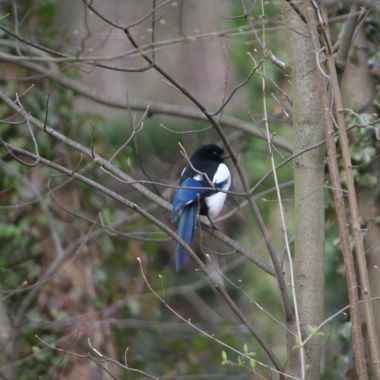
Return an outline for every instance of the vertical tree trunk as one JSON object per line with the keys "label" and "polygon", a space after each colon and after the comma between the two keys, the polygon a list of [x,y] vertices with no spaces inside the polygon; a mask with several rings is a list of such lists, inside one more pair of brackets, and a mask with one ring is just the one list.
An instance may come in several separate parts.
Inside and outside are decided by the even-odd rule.
{"label": "vertical tree trunk", "polygon": [[[303,338],[310,334],[308,325],[316,326],[323,320],[324,304],[324,188],[324,165],[325,151],[324,146],[301,155],[294,163],[296,233],[294,267],[296,275],[296,292]],[[286,22],[289,26],[288,51],[291,75],[293,106],[293,120],[295,136],[294,152],[298,152],[323,140],[324,136],[321,104],[318,90],[316,68],[307,26],[293,10],[287,7],[284,17]],[[320,379],[321,337],[313,337],[305,347],[305,370],[307,380]],[[300,362],[298,349],[294,348],[295,343],[293,339],[289,341],[290,366],[292,374],[300,376]]]}

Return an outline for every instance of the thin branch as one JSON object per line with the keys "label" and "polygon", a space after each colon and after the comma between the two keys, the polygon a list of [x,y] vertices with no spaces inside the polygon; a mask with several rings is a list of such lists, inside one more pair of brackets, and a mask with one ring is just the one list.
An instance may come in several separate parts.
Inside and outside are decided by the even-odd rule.
{"label": "thin branch", "polygon": [[[153,8],[151,16],[152,16],[151,24],[151,28],[152,30],[151,35],[152,51],[152,61],[155,61],[155,46],[156,22],[157,22],[156,17],[156,9],[157,11],[156,4],[156,0],[152,0],[152,8]],[[162,6],[163,3],[159,5]]]}
{"label": "thin branch", "polygon": [[[277,170],[290,162],[294,160],[298,157],[306,153],[316,149],[323,145],[327,143],[327,139],[324,139],[319,142],[313,145],[307,147],[289,156],[281,162],[275,166],[276,171]],[[251,189],[249,193],[253,195],[256,190],[273,174],[273,169],[271,169],[263,176],[258,181]],[[367,124],[361,125],[354,125],[347,127],[347,131],[356,128],[369,128],[375,130],[376,136],[379,133],[377,128],[371,125]],[[338,131],[333,134],[333,138],[337,138],[340,132]]]}
{"label": "thin branch", "polygon": [[[323,328],[321,327],[323,327],[334,319],[338,316],[351,308],[351,304],[348,304],[327,318],[317,326],[315,327],[315,331],[307,337],[304,339],[303,344],[305,345],[308,341],[314,337],[315,337],[315,332],[317,332]],[[379,300],[380,296],[378,296],[373,298],[372,297],[372,301]],[[364,302],[364,301],[360,299],[359,304],[365,303]]]}
{"label": "thin branch", "polygon": [[[248,205],[248,202],[249,201],[245,200],[221,216],[216,218],[216,222],[225,220],[229,218],[237,212],[242,209]],[[252,194],[256,201],[257,200],[263,199],[264,196],[271,193],[276,190],[275,187],[273,187],[254,195]],[[293,186],[294,182],[293,180],[282,183],[278,185],[281,189],[285,187]],[[276,168],[279,166],[278,164]],[[272,171],[269,172],[272,173]]]}
{"label": "thin branch", "polygon": [[38,336],[36,337],[42,344],[51,349],[66,354],[79,358],[84,359],[90,359],[103,370],[113,379],[120,380],[120,379],[116,377],[106,368],[101,364],[104,362],[109,362],[114,364],[125,370],[143,375],[149,378],[153,379],[158,380],[158,378],[143,371],[135,368],[130,367],[126,364],[122,364],[121,362],[116,361],[116,360],[106,356],[93,347],[90,340],[88,338],[88,342],[90,349],[101,359],[99,360],[88,352],[85,354],[81,354],[57,347],[55,344],[51,344],[44,340]]}
{"label": "thin branch", "polygon": [[27,114],[20,100],[20,98],[16,92],[16,104],[22,109],[25,119],[27,125],[32,139],[36,154],[37,157],[36,162],[37,164],[38,162],[39,152],[38,145],[33,129],[31,126],[27,116]]}
{"label": "thin branch", "polygon": [[269,312],[260,304],[249,294],[245,291],[241,285],[236,283],[227,276],[220,270],[218,266],[214,265],[214,270],[218,272],[219,275],[235,288],[241,291],[244,296],[249,300],[249,302],[254,304],[258,309],[264,313],[278,325],[280,326],[294,336],[294,332],[289,329],[286,325]]}
{"label": "thin branch", "polygon": [[103,354],[97,349],[92,345],[90,338],[88,338],[88,344],[92,351],[98,356],[102,359],[102,361],[113,363],[121,368],[126,370],[129,372],[133,373],[137,373],[151,379],[159,380],[159,378],[139,369],[135,368],[129,366],[127,362],[127,357],[128,347],[125,351],[124,362],[124,364],[118,361]]}
{"label": "thin branch", "polygon": [[155,12],[161,8],[167,5],[172,0],[166,0],[157,6],[155,6],[155,2],[152,4],[154,4],[153,9],[154,10],[150,11],[139,20],[130,24],[126,26],[123,26],[112,21],[106,17],[94,7],[92,5],[92,0],[88,1],[86,0],[82,0],[85,4],[95,15],[108,24],[113,27],[117,29],[122,31],[126,28],[132,28],[138,25],[139,25],[152,16],[155,18]]}
{"label": "thin branch", "polygon": [[140,120],[135,127],[134,123],[133,125],[133,129],[131,134],[123,144],[119,147],[108,161],[111,163],[117,156],[121,151],[125,149],[125,148],[135,136],[136,135],[142,131],[144,124],[144,119],[149,111],[149,107],[147,107]]}
{"label": "thin branch", "polygon": [[246,79],[234,87],[230,94],[217,111],[209,114],[213,116],[214,116],[220,113],[227,105],[233,97],[238,90],[246,85],[261,65],[263,64],[264,60],[261,60],[252,70]]}
{"label": "thin branch", "polygon": [[354,1],[350,10],[349,16],[346,22],[344,31],[339,47],[338,51],[336,54],[336,64],[338,69],[340,73],[343,71],[346,66],[347,61],[348,57],[352,44],[354,34],[359,16],[358,10],[359,8],[358,4]]}
{"label": "thin branch", "polygon": [[37,158],[36,160],[32,162],[28,162],[23,160],[16,155],[6,144],[4,140],[0,137],[0,145],[2,145],[6,150],[8,154],[18,162],[23,165],[30,167],[33,167],[38,165],[39,164],[39,160]]}
{"label": "thin branch", "polygon": [[288,65],[284,62],[279,59],[267,48],[265,44],[260,38],[256,30],[254,22],[252,20],[251,16],[249,15],[248,8],[246,5],[245,0],[241,0],[241,4],[243,9],[244,14],[246,14],[246,19],[248,23],[251,28],[251,31],[253,35],[263,51],[264,51],[264,57],[265,57],[269,58],[272,62],[282,70],[285,72],[289,72],[290,69]]}
{"label": "thin branch", "polygon": [[[152,11],[149,12],[139,20],[130,24],[127,26],[122,28],[123,30],[126,28],[132,28],[140,24],[149,18],[152,17],[152,29],[155,30],[154,26],[156,18],[155,13],[160,9],[164,7],[172,1],[173,0],[166,0],[157,6],[156,5],[156,0],[153,0],[153,7]],[[152,38],[152,43],[154,46],[154,38]],[[154,52],[152,55],[152,59],[154,60]]]}
{"label": "thin branch", "polygon": [[306,25],[307,22],[305,16],[301,10],[295,2],[296,1],[290,0],[286,0],[286,1],[289,5],[297,14]]}

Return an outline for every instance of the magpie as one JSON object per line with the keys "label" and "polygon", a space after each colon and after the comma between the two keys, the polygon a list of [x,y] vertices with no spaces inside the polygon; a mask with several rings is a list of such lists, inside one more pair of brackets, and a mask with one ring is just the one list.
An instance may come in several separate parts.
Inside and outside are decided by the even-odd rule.
{"label": "magpie", "polygon": [[[179,183],[179,187],[174,194],[173,199],[172,222],[178,222],[178,234],[187,244],[191,243],[196,222],[198,215],[206,215],[214,228],[212,220],[219,214],[222,208],[227,194],[218,190],[227,191],[231,184],[231,177],[229,169],[223,162],[226,157],[223,149],[214,144],[208,144],[196,149],[190,157],[188,165],[182,171]],[[188,258],[183,248],[177,242],[176,249],[176,270],[178,271],[184,267],[188,260]]]}

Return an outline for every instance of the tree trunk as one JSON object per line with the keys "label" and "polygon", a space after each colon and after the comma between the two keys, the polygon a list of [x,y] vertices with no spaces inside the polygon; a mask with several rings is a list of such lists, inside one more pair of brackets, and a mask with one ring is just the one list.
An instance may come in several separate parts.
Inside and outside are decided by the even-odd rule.
{"label": "tree trunk", "polygon": [[[295,193],[295,212],[296,232],[294,266],[297,298],[303,339],[310,334],[308,325],[315,326],[322,322],[324,314],[324,223],[324,166],[325,150],[323,146],[298,156],[294,163]],[[289,29],[288,47],[289,63],[291,67],[291,73],[293,108],[293,121],[295,136],[294,153],[298,152],[319,142],[324,139],[321,103],[319,97],[316,68],[307,26],[293,10],[287,8],[284,17]],[[305,348],[305,380],[320,379],[321,337],[314,336],[307,344]],[[299,351],[295,346],[295,340],[290,338],[288,350],[290,359],[291,373],[296,376],[301,376],[301,367]]]}

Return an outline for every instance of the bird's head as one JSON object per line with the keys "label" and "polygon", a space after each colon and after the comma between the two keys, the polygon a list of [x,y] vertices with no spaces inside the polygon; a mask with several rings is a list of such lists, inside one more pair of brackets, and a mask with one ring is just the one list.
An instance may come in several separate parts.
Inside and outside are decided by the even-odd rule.
{"label": "bird's head", "polygon": [[218,146],[214,144],[206,144],[208,145],[204,145],[196,150],[192,155],[190,159],[193,160],[209,160],[221,163],[227,158],[223,149]]}

